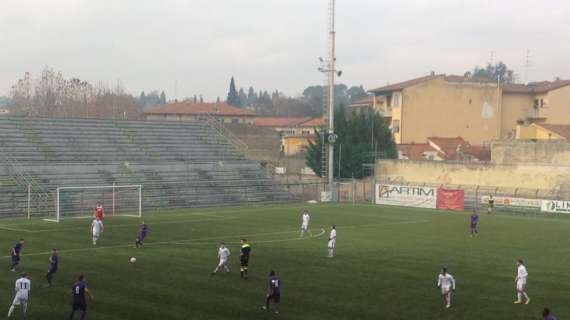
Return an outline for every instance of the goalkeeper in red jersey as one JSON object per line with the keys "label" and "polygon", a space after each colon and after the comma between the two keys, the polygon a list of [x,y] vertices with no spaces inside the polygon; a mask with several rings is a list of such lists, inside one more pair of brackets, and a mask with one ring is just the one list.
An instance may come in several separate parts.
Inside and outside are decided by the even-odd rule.
{"label": "goalkeeper in red jersey", "polygon": [[100,201],[97,201],[97,205],[95,209],[95,218],[99,219],[99,220],[103,221],[104,217],[104,210],[102,205]]}

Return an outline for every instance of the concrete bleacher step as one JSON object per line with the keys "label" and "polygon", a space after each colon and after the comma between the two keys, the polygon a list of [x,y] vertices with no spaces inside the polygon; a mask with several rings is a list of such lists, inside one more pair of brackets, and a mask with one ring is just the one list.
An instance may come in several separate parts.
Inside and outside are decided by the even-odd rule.
{"label": "concrete bleacher step", "polygon": [[[63,119],[0,117],[0,152],[13,159],[17,166],[0,163],[0,215],[22,214],[27,208],[27,188],[16,182],[8,172],[16,172],[33,180],[44,194],[34,199],[33,214],[54,213],[54,194],[57,187],[68,186],[143,184],[143,205],[145,209],[176,207],[224,206],[238,203],[284,201],[293,200],[286,189],[274,181],[259,164],[246,158],[244,154],[205,122],[190,122],[186,123],[135,121],[113,121],[97,119]],[[87,201],[97,201],[84,192]]]}

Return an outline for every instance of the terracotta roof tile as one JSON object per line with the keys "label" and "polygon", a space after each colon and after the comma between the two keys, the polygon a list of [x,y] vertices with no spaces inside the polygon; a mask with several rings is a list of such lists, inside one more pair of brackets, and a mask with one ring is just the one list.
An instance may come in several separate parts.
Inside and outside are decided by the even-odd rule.
{"label": "terracotta roof tile", "polygon": [[558,89],[570,85],[570,80],[557,80],[550,82],[552,81],[535,82],[527,84],[505,84],[503,87],[503,92],[508,93],[530,93],[539,94],[546,93],[550,91]]}
{"label": "terracotta roof tile", "polygon": [[324,121],[326,121],[322,118],[314,118],[300,124],[301,127],[318,127],[322,125],[323,125]]}
{"label": "terracotta roof tile", "polygon": [[253,112],[247,110],[232,106],[224,102],[218,103],[197,103],[197,104],[189,102],[177,102],[173,103],[170,103],[164,106],[157,106],[152,108],[145,112],[145,114],[207,114],[227,116],[256,116]]}
{"label": "terracotta roof tile", "polygon": [[299,125],[304,122],[311,120],[311,118],[305,117],[260,117],[255,120],[255,126],[276,127],[294,127]]}
{"label": "terracotta roof tile", "polygon": [[553,132],[565,138],[570,140],[570,125],[558,125],[542,123],[540,124],[534,124],[536,125]]}
{"label": "terracotta roof tile", "polygon": [[433,147],[426,143],[424,144],[401,144],[397,145],[398,151],[409,160],[414,160],[418,161],[422,160],[426,160],[425,153],[428,152],[438,152]]}

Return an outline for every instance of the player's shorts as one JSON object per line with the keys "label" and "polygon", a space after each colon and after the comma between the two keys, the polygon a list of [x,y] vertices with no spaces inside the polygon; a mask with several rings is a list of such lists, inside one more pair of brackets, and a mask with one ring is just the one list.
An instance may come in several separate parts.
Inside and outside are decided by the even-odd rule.
{"label": "player's shorts", "polygon": [[444,295],[450,292],[451,291],[451,287],[445,286],[447,287],[443,287],[442,285],[441,290],[442,295]]}
{"label": "player's shorts", "polygon": [[21,262],[20,261],[20,256],[18,255],[12,255],[11,258],[13,264]]}
{"label": "player's shorts", "polygon": [[54,274],[58,271],[58,267],[56,267],[50,266],[48,270],[49,275],[50,274]]}
{"label": "player's shorts", "polygon": [[491,203],[487,206],[491,209],[495,208],[494,207],[494,203]]}
{"label": "player's shorts", "polygon": [[146,235],[147,234],[141,233],[137,236],[137,240],[141,242],[145,239]]}
{"label": "player's shorts", "polygon": [[227,258],[223,259],[220,259],[219,262],[218,266],[222,266],[226,264],[227,262]]}
{"label": "player's shorts", "polygon": [[93,239],[94,238],[99,238],[101,234],[101,232],[92,232]]}
{"label": "player's shorts", "polygon": [[302,230],[307,230],[308,228],[308,224],[304,223],[303,223],[301,227]]}
{"label": "player's shorts", "polygon": [[329,240],[328,243],[328,248],[330,249],[334,249],[336,244],[336,240],[332,239],[334,240]]}
{"label": "player's shorts", "polygon": [[26,305],[28,302],[28,297],[27,295],[23,296],[25,295],[16,294],[15,298],[14,299],[12,304],[15,305]]}
{"label": "player's shorts", "polygon": [[74,311],[78,310],[85,311],[87,310],[87,305],[85,300],[74,300],[72,306],[72,310]]}
{"label": "player's shorts", "polygon": [[97,218],[102,221],[103,221],[104,217],[104,215],[102,214],[96,214],[96,218]]}
{"label": "player's shorts", "polygon": [[274,303],[278,304],[280,301],[280,294],[270,294],[268,298],[268,299],[273,301]]}
{"label": "player's shorts", "polygon": [[474,223],[470,224],[471,229],[473,229],[477,228],[477,223]]}
{"label": "player's shorts", "polygon": [[242,257],[240,260],[240,266],[243,267],[248,267],[249,259],[248,257]]}
{"label": "player's shorts", "polygon": [[526,286],[526,280],[517,280],[516,285],[516,289],[519,291],[524,291],[524,290]]}

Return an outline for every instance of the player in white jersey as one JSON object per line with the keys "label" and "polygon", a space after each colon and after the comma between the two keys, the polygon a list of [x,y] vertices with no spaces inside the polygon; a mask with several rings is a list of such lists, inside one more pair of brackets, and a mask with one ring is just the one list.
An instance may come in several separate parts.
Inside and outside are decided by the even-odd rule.
{"label": "player in white jersey", "polygon": [[101,235],[101,234],[104,230],[103,222],[97,217],[98,218],[94,219],[91,225],[91,229],[92,235],[93,245],[96,245],[97,241]]}
{"label": "player in white jersey", "polygon": [[22,277],[15,281],[15,288],[16,294],[8,313],[8,318],[11,316],[16,306],[21,305],[22,307],[24,319],[26,318],[28,302],[29,294],[31,290],[31,281],[26,277],[29,275],[25,272],[20,275]]}
{"label": "player in white jersey", "polygon": [[529,304],[531,300],[530,299],[525,290],[526,288],[527,280],[528,276],[528,272],[524,264],[522,259],[518,259],[516,264],[517,268],[517,274],[515,278],[516,287],[517,295],[517,300],[513,303],[518,304],[523,303],[522,299],[523,295],[526,300],[525,304]]}
{"label": "player in white jersey", "polygon": [[328,242],[328,257],[330,258],[334,257],[334,253],[336,242],[337,233],[336,232],[336,227],[334,223],[331,227],[331,229]]}
{"label": "player in white jersey", "polygon": [[212,273],[212,275],[216,274],[220,268],[224,268],[225,272],[229,274],[230,270],[228,264],[228,259],[231,254],[230,250],[226,247],[224,242],[222,242],[219,247],[218,252],[219,263]]}
{"label": "player in white jersey", "polygon": [[302,216],[301,234],[299,235],[302,237],[306,234],[304,233],[309,233],[309,235],[312,235],[309,229],[310,216],[308,210],[304,210]]}
{"label": "player in white jersey", "polygon": [[441,293],[445,303],[446,303],[446,308],[451,308],[451,300],[452,292],[455,291],[455,279],[451,274],[447,273],[447,269],[444,267],[438,277],[437,287],[441,289]]}

